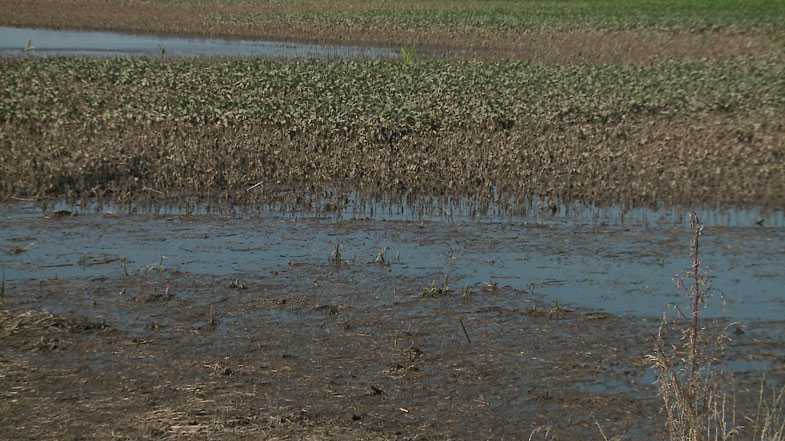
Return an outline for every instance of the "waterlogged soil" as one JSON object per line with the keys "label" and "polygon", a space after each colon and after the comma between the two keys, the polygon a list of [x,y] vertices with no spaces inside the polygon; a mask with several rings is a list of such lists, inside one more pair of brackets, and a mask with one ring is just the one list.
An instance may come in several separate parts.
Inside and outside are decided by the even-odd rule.
{"label": "waterlogged soil", "polygon": [[[5,207],[0,224],[4,293],[0,314],[0,439],[530,439],[542,439],[549,427],[551,439],[601,439],[597,424],[608,434],[643,441],[661,435],[662,423],[653,372],[643,358],[652,351],[660,314],[686,302],[673,286],[672,275],[688,267],[688,230],[682,225],[503,221],[448,221],[444,219],[354,218],[269,215],[126,215],[116,212],[41,211],[33,207]],[[706,228],[703,257],[715,291],[707,306],[709,333],[726,328],[731,339],[723,359],[744,410],[750,408],[763,372],[779,385],[785,377],[785,340],[781,294],[785,240],[782,227],[714,227]]]}

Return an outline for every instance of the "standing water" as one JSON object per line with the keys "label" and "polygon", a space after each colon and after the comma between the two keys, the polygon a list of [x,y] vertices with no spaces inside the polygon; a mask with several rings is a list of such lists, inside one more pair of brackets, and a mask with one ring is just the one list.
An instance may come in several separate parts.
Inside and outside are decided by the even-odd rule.
{"label": "standing water", "polygon": [[[0,261],[9,283],[18,284],[40,279],[116,278],[129,268],[141,269],[161,264],[189,273],[221,277],[249,277],[295,269],[313,271],[320,277],[334,271],[328,263],[330,253],[340,246],[343,257],[352,261],[354,283],[372,290],[399,289],[412,291],[446,279],[451,287],[482,290],[488,287],[510,287],[567,305],[625,315],[658,317],[666,308],[688,309],[687,298],[673,283],[690,266],[690,231],[674,211],[631,213],[621,218],[614,216],[618,208],[592,208],[586,213],[572,205],[562,205],[559,213],[544,215],[533,209],[525,215],[473,219],[461,216],[461,208],[447,204],[436,211],[443,215],[407,215],[403,206],[375,207],[371,212],[360,204],[343,212],[281,215],[269,210],[241,210],[219,214],[201,210],[183,212],[175,209],[123,212],[110,206],[83,210],[65,204],[54,207],[60,211],[43,212],[33,205],[4,207],[0,227]],[[779,210],[752,222],[764,212],[702,210],[708,222],[702,250],[703,265],[712,285],[705,315],[736,320],[774,320],[785,316],[785,272],[785,235]],[[383,271],[385,282],[372,264],[381,251],[390,265]],[[496,301],[518,303],[518,297]],[[288,282],[295,288],[302,276]]]}
{"label": "standing water", "polygon": [[113,32],[71,31],[30,28],[4,27],[0,26],[0,56],[16,55],[45,56],[85,56],[102,57],[125,56],[168,56],[187,57],[210,56],[244,57],[295,58],[358,58],[373,59],[394,58],[399,55],[394,49],[353,46],[332,46],[286,42],[243,40],[167,37],[151,35],[137,35]]}

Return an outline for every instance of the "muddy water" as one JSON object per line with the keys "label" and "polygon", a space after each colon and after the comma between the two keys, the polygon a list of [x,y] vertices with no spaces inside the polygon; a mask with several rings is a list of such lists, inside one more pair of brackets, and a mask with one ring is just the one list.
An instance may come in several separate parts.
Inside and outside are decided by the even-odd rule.
{"label": "muddy water", "polygon": [[0,27],[0,55],[55,56],[83,56],[102,57],[125,56],[172,56],[183,57],[206,56],[292,58],[394,58],[398,56],[397,51],[381,48],[346,46],[329,46],[283,42],[184,38],[126,34],[112,32],[68,31],[28,28]]}
{"label": "muddy water", "polygon": [[[3,380],[11,405],[4,431],[40,429],[39,439],[68,439],[61,431],[84,434],[99,426],[134,434],[149,424],[161,433],[176,433],[185,424],[221,440],[239,417],[246,433],[281,433],[281,438],[324,438],[307,434],[313,426],[362,430],[346,439],[397,438],[427,435],[431,439],[475,439],[478,432],[490,439],[529,439],[532,428],[547,424],[561,431],[560,439],[591,439],[597,436],[594,421],[601,421],[606,432],[641,440],[654,439],[663,426],[656,389],[657,374],[645,360],[667,304],[676,304],[686,311],[686,299],[673,287],[672,276],[688,267],[689,231],[678,216],[670,223],[658,216],[648,223],[600,210],[592,223],[572,209],[507,216],[492,209],[474,217],[475,204],[403,206],[350,203],[344,209],[309,213],[299,211],[206,209],[119,210],[108,206],[78,210],[62,204],[44,211],[33,205],[0,206],[0,269],[4,274],[4,298],[0,298]],[[785,228],[765,226],[776,221],[776,214],[757,226],[707,226],[702,256],[714,289],[706,313],[742,322],[706,321],[706,336],[723,329],[731,336],[721,369],[733,375],[743,414],[753,408],[762,371],[779,387],[785,378],[782,293]],[[314,417],[300,425],[269,426],[265,421],[291,421],[290,408]],[[125,397],[123,408],[107,408],[117,395]],[[742,224],[755,217],[736,212],[731,218]],[[50,397],[76,397],[77,407]],[[79,427],[86,414],[91,428]],[[340,264],[331,256],[339,246]],[[61,415],[54,425],[48,415]]]}
{"label": "muddy water", "polygon": [[[0,260],[9,288],[41,279],[74,279],[117,278],[161,269],[199,275],[262,279],[275,282],[288,273],[297,275],[284,279],[293,291],[309,288],[341,271],[353,287],[373,295],[352,296],[344,291],[334,301],[361,307],[384,306],[396,302],[396,292],[413,294],[433,284],[449,286],[457,296],[465,288],[475,293],[509,289],[527,293],[564,306],[601,310],[616,314],[655,317],[665,311],[688,310],[686,296],[675,288],[674,277],[689,268],[689,232],[682,222],[666,222],[615,224],[606,222],[576,223],[556,213],[548,223],[511,217],[502,222],[454,221],[454,217],[402,220],[402,210],[389,209],[371,219],[344,217],[291,217],[262,213],[224,216],[210,215],[183,216],[172,212],[155,215],[100,214],[89,210],[77,216],[46,214],[34,206],[4,206],[0,224]],[[785,313],[785,228],[760,226],[707,226],[702,251],[704,268],[709,276],[712,294],[705,309],[706,315],[744,321],[781,319]],[[498,307],[523,307],[521,298],[498,295],[491,302]],[[329,259],[338,245],[344,262],[339,269]],[[758,216],[732,214],[736,221]],[[385,265],[374,263],[382,249]],[[608,220],[614,216],[601,212],[596,218]],[[777,223],[777,213],[768,222]]]}

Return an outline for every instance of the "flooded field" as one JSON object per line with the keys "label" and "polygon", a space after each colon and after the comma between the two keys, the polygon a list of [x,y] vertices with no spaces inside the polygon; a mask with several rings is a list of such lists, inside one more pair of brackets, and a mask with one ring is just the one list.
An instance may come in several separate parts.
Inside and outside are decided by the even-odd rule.
{"label": "flooded field", "polygon": [[[196,210],[131,210],[108,206],[83,209],[60,203],[43,212],[38,205],[4,205],[0,226],[1,265],[5,280],[1,324],[6,345],[0,357],[5,386],[3,411],[14,439],[60,439],[90,430],[94,438],[241,439],[245,437],[359,439],[464,438],[476,436],[478,428],[484,438],[524,437],[546,425],[564,439],[596,435],[595,419],[606,430],[634,439],[650,439],[659,433],[655,372],[646,361],[661,315],[690,311],[687,298],[672,281],[689,268],[689,230],[679,210],[639,211],[619,217],[620,210],[560,205],[558,210],[506,216],[492,210],[473,216],[458,203],[431,209],[358,202],[333,213],[283,212],[270,209]],[[741,404],[755,398],[762,373],[779,384],[785,376],[784,298],[785,233],[781,212],[708,211],[702,260],[712,286],[705,310],[708,330],[726,330],[732,338],[722,359],[723,370],[735,378]]]}
{"label": "flooded field", "polygon": [[[687,299],[677,292],[672,279],[689,268],[687,214],[648,212],[653,222],[647,223],[633,213],[624,221],[610,209],[593,208],[593,219],[572,207],[573,215],[537,211],[531,216],[479,216],[472,220],[456,207],[452,216],[408,212],[404,207],[371,210],[347,209],[342,212],[317,215],[305,213],[284,215],[269,211],[186,215],[183,210],[162,209],[156,214],[129,215],[111,206],[98,213],[94,210],[52,210],[47,214],[33,206],[11,208],[5,213],[0,234],[7,254],[2,260],[8,284],[34,279],[66,279],[115,278],[154,267],[213,277],[254,277],[300,268],[318,272],[338,247],[348,266],[366,267],[381,255],[386,261],[381,267],[388,280],[373,291],[404,289],[416,280],[415,291],[436,281],[457,289],[482,290],[494,285],[535,293],[559,304],[623,315],[659,317],[669,304],[688,309]],[[708,220],[716,223],[707,230],[704,259],[715,295],[704,311],[709,316],[742,321],[785,318],[785,271],[785,233],[780,212],[771,213],[769,224],[764,217],[753,216],[760,224],[742,222],[752,216],[743,210],[726,210],[725,216],[707,211]],[[356,284],[374,284],[378,275],[374,267],[357,275]],[[356,298],[369,306],[381,306],[393,298]],[[743,224],[728,226],[727,220]]]}
{"label": "flooded field", "polygon": [[369,47],[335,46],[267,41],[231,40],[196,38],[185,38],[128,34],[112,32],[57,30],[0,26],[0,56],[80,56],[103,57],[132,56],[159,56],[192,57],[202,56],[223,57],[309,58],[353,58],[374,59],[395,58],[399,54],[396,50]]}
{"label": "flooded field", "polygon": [[785,251],[785,9],[776,2],[650,1],[547,2],[306,0],[295,2],[69,0],[0,0],[0,281],[0,440],[424,440],[783,441],[785,437]]}

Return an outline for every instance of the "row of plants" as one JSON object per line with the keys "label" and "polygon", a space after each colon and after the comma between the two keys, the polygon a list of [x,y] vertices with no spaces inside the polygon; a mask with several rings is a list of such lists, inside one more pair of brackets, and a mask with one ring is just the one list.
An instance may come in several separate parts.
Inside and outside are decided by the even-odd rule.
{"label": "row of plants", "polygon": [[549,66],[518,63],[350,61],[336,62],[286,62],[251,60],[66,59],[64,58],[4,60],[0,64],[0,193],[7,197],[122,195],[129,198],[140,196],[219,195],[239,200],[270,197],[272,187],[312,191],[335,188],[369,191],[463,195],[542,194],[560,198],[636,204],[687,203],[782,205],[785,201],[785,65],[772,61],[689,63],[667,63],[648,68],[618,65]]}
{"label": "row of plants", "polygon": [[[486,1],[418,2],[414,4],[399,2],[358,2],[352,7],[351,2],[343,7],[332,5],[319,5],[314,2],[299,2],[298,7],[266,8],[262,11],[246,14],[223,12],[212,14],[211,22],[244,26],[267,23],[320,28],[339,27],[351,30],[416,31],[504,32],[570,30],[582,29],[609,30],[653,29],[657,30],[702,32],[730,28],[743,29],[780,28],[785,9],[781,3],[765,0],[748,1],[743,6],[731,1],[631,1],[606,0],[589,2],[530,2]],[[207,3],[231,4],[230,0]]]}
{"label": "row of plants", "polygon": [[13,0],[0,0],[0,25],[44,28],[101,30],[140,33],[305,42],[358,46],[417,47],[421,55],[438,57],[492,59],[518,59],[542,63],[620,63],[648,65],[668,60],[732,59],[782,57],[785,40],[785,7],[781,1],[765,0],[732,1],[636,0],[567,1],[435,0],[421,2],[374,0],[255,2],[232,0],[156,0],[140,2],[93,0],[69,0],[69,8],[63,8],[60,0],[27,0],[22,8]]}
{"label": "row of plants", "polygon": [[389,61],[287,62],[247,60],[214,62],[194,61],[161,62],[153,59],[126,59],[104,60],[54,58],[0,61],[0,122],[35,127],[90,124],[99,128],[164,122],[197,126],[265,125],[302,133],[346,132],[354,136],[396,136],[458,130],[489,131],[508,129],[518,124],[612,124],[631,118],[655,116],[676,117],[698,113],[782,113],[785,108],[785,62],[666,63],[651,67],[604,65],[548,66],[521,63],[439,62],[404,64]]}

